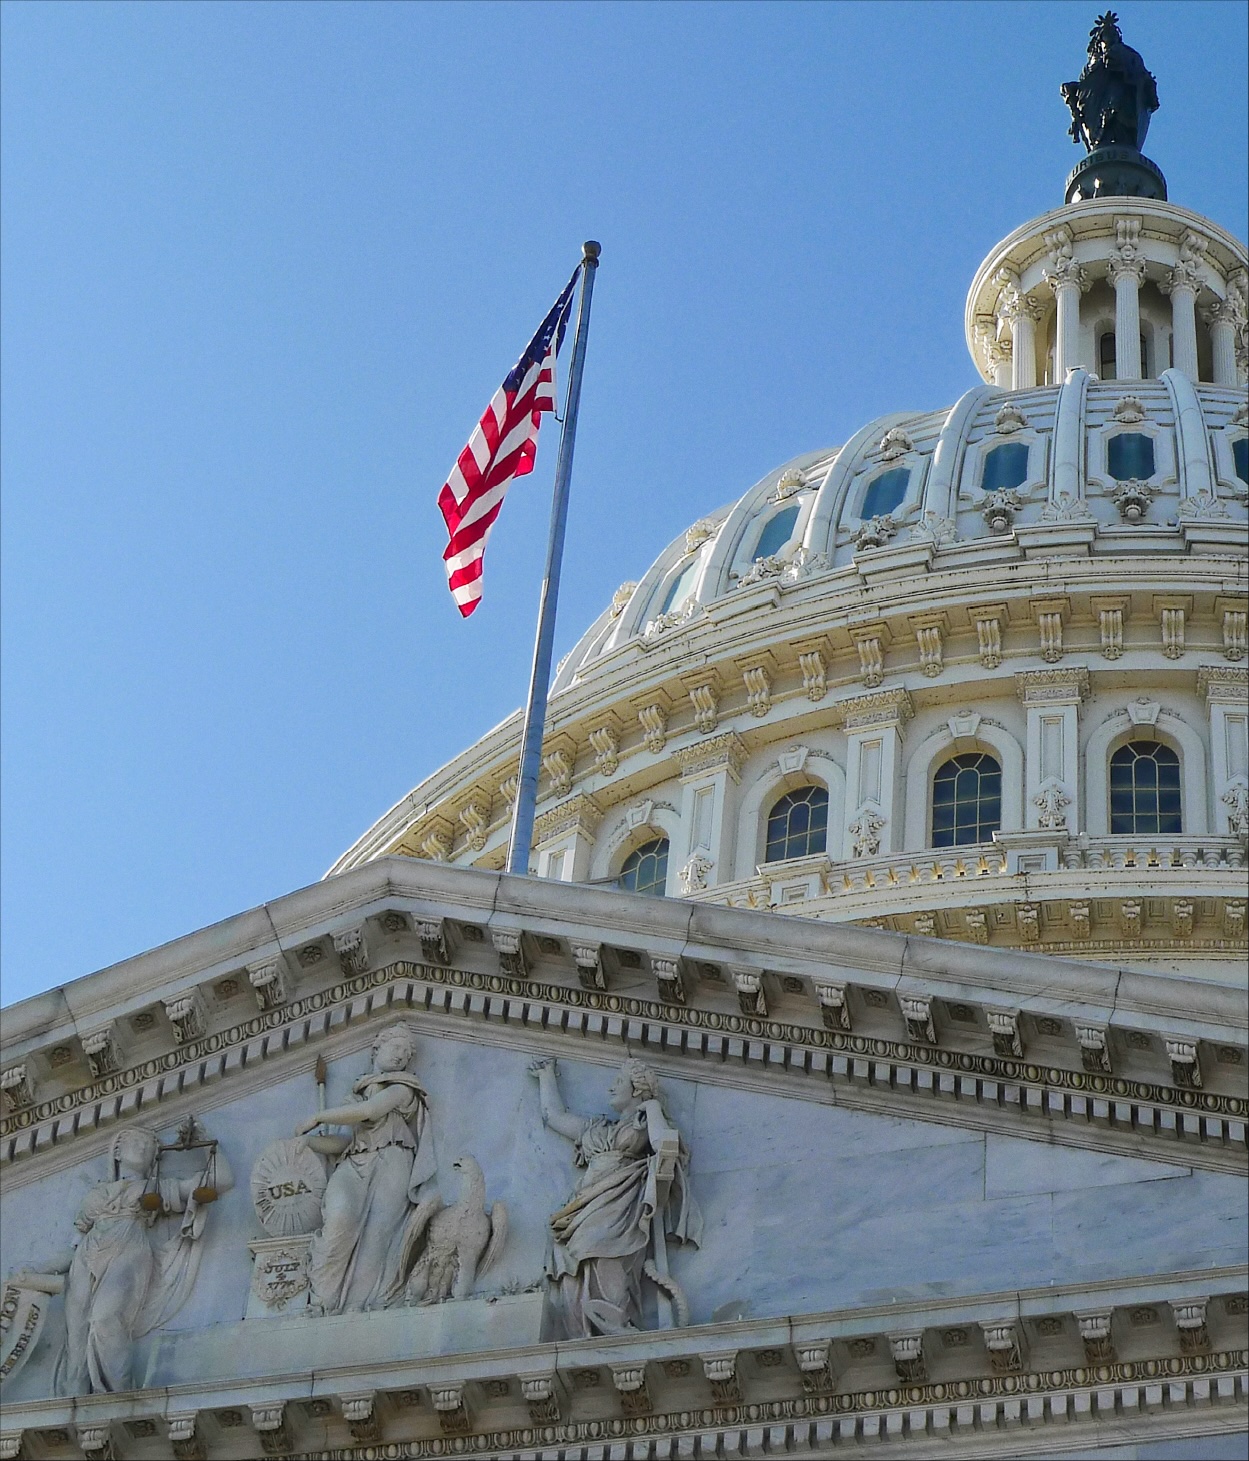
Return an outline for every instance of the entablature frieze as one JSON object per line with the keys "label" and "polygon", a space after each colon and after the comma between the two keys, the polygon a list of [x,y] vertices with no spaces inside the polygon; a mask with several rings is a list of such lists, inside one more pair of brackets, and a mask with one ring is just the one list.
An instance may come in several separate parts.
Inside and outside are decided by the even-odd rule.
{"label": "entablature frieze", "polygon": [[[921,707],[924,695],[983,680],[985,669],[1041,675],[1047,662],[1063,672],[1094,677],[1111,670],[1190,678],[1198,670],[1201,690],[1224,683],[1217,672],[1244,658],[1246,601],[1241,568],[1232,560],[1163,555],[1147,563],[1112,558],[1064,563],[1060,583],[1022,564],[997,577],[991,570],[931,572],[923,581],[881,586],[871,594],[871,623],[863,617],[860,596],[850,596],[842,613],[823,596],[792,602],[783,618],[761,608],[756,626],[749,615],[734,617],[732,638],[699,640],[700,669],[688,670],[688,644],[675,642],[670,653],[612,655],[610,664],[593,664],[552,701],[548,750],[558,753],[559,787],[594,795],[605,811],[656,778],[655,756],[671,760],[669,775],[680,775],[674,752],[716,732],[738,730],[753,747],[766,741],[771,724],[807,713],[814,704],[837,717],[839,705],[881,686],[907,690]],[[334,866],[337,873],[387,852],[485,862],[506,833],[511,811],[497,784],[517,755],[519,720],[514,717],[421,785]],[[1179,647],[1155,605],[1178,595],[1185,597],[1183,643]],[[941,624],[939,654],[911,621],[918,616]],[[605,715],[618,727],[604,740]]]}
{"label": "entablature frieze", "polygon": [[1,1439],[5,1458],[65,1454],[65,1448],[138,1461],[162,1443],[176,1456],[237,1457],[249,1443],[265,1454],[353,1461],[384,1454],[415,1458],[453,1454],[566,1458],[665,1447],[684,1435],[712,1456],[754,1434],[785,1440],[785,1454],[827,1455],[834,1446],[891,1441],[917,1457],[985,1449],[984,1441],[1031,1437],[1038,1452],[1094,1444],[1109,1424],[1116,1441],[1157,1437],[1164,1410],[1169,1434],[1211,1434],[1242,1428],[1247,1382],[1245,1270],[1217,1269],[1088,1285],[1071,1285],[768,1319],[368,1364],[347,1359],[318,1367],[315,1374],[213,1379],[156,1390],[6,1404]]}

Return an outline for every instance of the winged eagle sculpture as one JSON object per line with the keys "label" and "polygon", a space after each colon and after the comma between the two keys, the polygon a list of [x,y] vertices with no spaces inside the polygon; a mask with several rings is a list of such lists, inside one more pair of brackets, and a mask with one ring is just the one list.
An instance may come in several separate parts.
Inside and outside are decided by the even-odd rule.
{"label": "winged eagle sculpture", "polygon": [[458,1201],[447,1207],[438,1194],[418,1204],[409,1219],[404,1236],[403,1272],[412,1264],[404,1293],[405,1304],[423,1306],[470,1297],[478,1277],[496,1261],[506,1242],[509,1218],[504,1203],[496,1201],[488,1210],[485,1205],[485,1181],[480,1166],[472,1156],[463,1155],[451,1165],[462,1177]]}

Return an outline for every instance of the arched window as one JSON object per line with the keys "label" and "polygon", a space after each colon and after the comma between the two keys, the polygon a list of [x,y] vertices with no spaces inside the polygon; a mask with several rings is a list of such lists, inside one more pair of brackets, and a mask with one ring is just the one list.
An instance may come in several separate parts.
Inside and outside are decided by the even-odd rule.
{"label": "arched window", "polygon": [[627,856],[621,868],[618,883],[622,889],[645,895],[664,896],[666,887],[669,841],[665,836],[643,843]]}
{"label": "arched window", "polygon": [[1232,453],[1236,474],[1249,486],[1249,438],[1242,437],[1232,442]]}
{"label": "arched window", "polygon": [[1027,445],[1022,443],[1008,443],[993,448],[985,456],[982,477],[982,489],[987,492],[1020,487],[1027,478],[1029,449]]}
{"label": "arched window", "polygon": [[660,607],[661,614],[680,607],[693,590],[700,560],[696,557],[684,567],[670,585]]}
{"label": "arched window", "polygon": [[942,764],[934,776],[932,807],[932,846],[938,848],[989,842],[1001,825],[1001,767],[996,759],[984,752],[973,752],[955,756]]}
{"label": "arched window", "polygon": [[767,521],[761,533],[752,556],[754,561],[774,556],[788,543],[796,523],[799,511],[798,505],[794,504],[779,511]]}
{"label": "arched window", "polygon": [[889,513],[899,506],[906,496],[910,475],[909,468],[896,468],[885,472],[874,478],[866,489],[859,512],[859,517],[864,520]]}
{"label": "arched window", "polygon": [[1107,464],[1110,475],[1119,481],[1132,480],[1146,480],[1152,477],[1155,471],[1155,452],[1152,438],[1142,433],[1123,432],[1111,437],[1107,443]]}
{"label": "arched window", "polygon": [[810,785],[782,796],[774,805],[768,817],[766,839],[765,862],[776,862],[826,851],[828,814],[828,792],[822,787]]}
{"label": "arched window", "polygon": [[1182,830],[1182,818],[1179,757],[1169,746],[1158,742],[1129,741],[1112,754],[1110,761],[1110,830],[1111,834],[1158,835],[1179,834]]}

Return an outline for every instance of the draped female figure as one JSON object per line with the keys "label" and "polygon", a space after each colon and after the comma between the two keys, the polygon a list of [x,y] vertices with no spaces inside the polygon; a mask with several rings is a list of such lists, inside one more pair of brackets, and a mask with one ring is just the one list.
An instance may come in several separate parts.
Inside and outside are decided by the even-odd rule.
{"label": "draped female figure", "polygon": [[307,1137],[310,1146],[323,1154],[340,1158],[330,1177],[323,1198],[321,1228],[310,1245],[309,1268],[313,1303],[326,1314],[380,1308],[395,1301],[402,1292],[412,1244],[406,1227],[418,1203],[418,1189],[436,1172],[432,1144],[425,1136],[428,1097],[417,1079],[407,1071],[415,1053],[412,1037],[403,1025],[390,1025],[379,1033],[373,1045],[371,1070],[353,1083],[351,1103],[321,1111],[299,1124],[295,1135],[302,1136],[320,1126],[347,1125],[352,1134]]}
{"label": "draped female figure", "polygon": [[684,1295],[667,1271],[667,1238],[697,1246],[701,1233],[701,1215],[690,1191],[688,1150],[664,1111],[655,1073],[641,1061],[632,1059],[624,1063],[608,1094],[618,1118],[583,1117],[567,1112],[559,1093],[553,1060],[537,1060],[529,1067],[538,1080],[543,1123],[574,1143],[574,1164],[583,1170],[569,1199],[550,1219],[549,1277],[557,1290],[557,1303],[569,1338],[621,1333],[643,1328],[643,1278],[649,1278],[661,1291],[661,1303],[672,1302],[678,1325],[686,1320]]}
{"label": "draped female figure", "polygon": [[[120,1131],[111,1143],[111,1178],[94,1184],[82,1201],[73,1223],[81,1236],[76,1246],[18,1273],[9,1281],[48,1293],[64,1292],[67,1341],[56,1364],[55,1387],[61,1396],[134,1389],[133,1341],[169,1322],[186,1301],[196,1278],[208,1203],[232,1187],[233,1177],[224,1153],[216,1152],[212,1188],[202,1188],[203,1177],[161,1178],[158,1167],[163,1150],[155,1130],[132,1125]],[[159,1218],[181,1213],[176,1232],[154,1242],[152,1230]],[[194,1134],[194,1121],[187,1124],[188,1141]]]}

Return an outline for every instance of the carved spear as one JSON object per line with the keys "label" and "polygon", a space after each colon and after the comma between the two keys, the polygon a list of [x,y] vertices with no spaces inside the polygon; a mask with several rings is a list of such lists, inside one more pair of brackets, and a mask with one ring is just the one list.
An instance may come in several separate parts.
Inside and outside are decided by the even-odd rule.
{"label": "carved spear", "polygon": [[326,1092],[327,1070],[326,1063],[323,1055],[317,1055],[314,1070],[318,1093],[318,1110],[323,1112],[326,1108]]}

